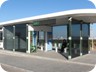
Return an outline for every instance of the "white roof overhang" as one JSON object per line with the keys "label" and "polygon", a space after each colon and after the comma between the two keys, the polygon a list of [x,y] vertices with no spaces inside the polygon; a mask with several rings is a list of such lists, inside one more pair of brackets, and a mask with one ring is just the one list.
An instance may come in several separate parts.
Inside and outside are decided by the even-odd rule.
{"label": "white roof overhang", "polygon": [[68,17],[73,17],[75,19],[79,20],[83,20],[85,22],[92,23],[96,23],[96,9],[75,9],[77,10],[72,10],[64,11],[53,13],[41,15],[30,17],[21,19],[13,20],[5,22],[1,22],[0,25],[1,26],[10,25],[17,24],[28,23],[32,23],[34,21],[40,21],[52,19],[56,19],[56,24],[63,24],[61,23],[66,24],[68,23]]}

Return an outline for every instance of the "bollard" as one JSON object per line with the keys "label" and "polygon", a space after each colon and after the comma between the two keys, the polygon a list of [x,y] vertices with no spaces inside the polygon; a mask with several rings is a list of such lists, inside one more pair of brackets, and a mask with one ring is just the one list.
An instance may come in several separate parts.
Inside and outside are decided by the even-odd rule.
{"label": "bollard", "polygon": [[64,53],[67,53],[67,48],[64,48]]}
{"label": "bollard", "polygon": [[61,48],[61,43],[60,44],[59,42],[58,47]]}
{"label": "bollard", "polygon": [[13,49],[13,52],[15,52],[15,49]]}
{"label": "bollard", "polygon": [[41,51],[43,51],[43,45],[41,45]]}
{"label": "bollard", "polygon": [[56,43],[54,45],[56,53],[57,51],[58,53],[58,48]]}

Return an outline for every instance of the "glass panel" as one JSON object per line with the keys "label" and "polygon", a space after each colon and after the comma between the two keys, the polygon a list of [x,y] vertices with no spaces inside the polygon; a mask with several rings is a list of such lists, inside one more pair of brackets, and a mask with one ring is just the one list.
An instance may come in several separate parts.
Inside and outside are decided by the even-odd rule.
{"label": "glass panel", "polygon": [[60,39],[58,40],[63,39],[67,39],[67,25],[63,25],[65,26],[54,26],[53,29],[53,39]]}
{"label": "glass panel", "polygon": [[0,42],[2,42],[2,31],[0,31]]}
{"label": "glass panel", "polygon": [[52,50],[52,32],[47,32],[47,50]]}
{"label": "glass panel", "polygon": [[82,45],[82,50],[83,54],[89,53],[88,52],[88,33],[89,35],[88,30],[89,32],[88,28],[88,24],[83,24],[82,27],[82,38],[83,36]]}
{"label": "glass panel", "polygon": [[27,49],[26,50],[28,51],[28,25],[26,23],[26,47]]}
{"label": "glass panel", "polygon": [[72,45],[71,49],[72,57],[75,57],[80,55],[80,24],[72,24]]}
{"label": "glass panel", "polygon": [[26,24],[18,24],[20,25],[16,25],[15,28],[15,48],[18,52],[19,51],[25,52],[27,48],[26,37]]}
{"label": "glass panel", "polygon": [[14,39],[13,38],[14,34],[13,30],[13,26],[6,26],[4,29],[4,38],[5,36],[4,43],[4,48],[8,50],[13,50],[14,46]]}
{"label": "glass panel", "polygon": [[39,31],[39,40],[38,38],[39,41],[39,45],[43,45],[44,47],[45,42],[44,35],[44,31]]}
{"label": "glass panel", "polygon": [[[53,44],[53,49],[54,49],[54,47],[56,47],[56,46],[58,47],[58,51],[64,56],[67,58],[68,57],[68,47],[65,47],[65,45],[64,46],[62,46],[63,40],[65,39],[67,43],[67,25],[62,25],[62,26],[55,26],[53,27],[53,41],[52,44]],[[66,45],[67,46],[67,45]],[[63,48],[64,47],[64,48]]]}
{"label": "glass panel", "polygon": [[30,46],[31,52],[36,52],[37,46],[37,32],[35,31],[30,31]]}

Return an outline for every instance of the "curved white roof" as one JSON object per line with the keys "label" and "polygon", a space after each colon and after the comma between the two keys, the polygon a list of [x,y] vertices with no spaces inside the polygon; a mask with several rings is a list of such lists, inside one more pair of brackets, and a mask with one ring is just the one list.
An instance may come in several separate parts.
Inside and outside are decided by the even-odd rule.
{"label": "curved white roof", "polygon": [[74,10],[63,11],[59,12],[53,13],[41,15],[31,17],[25,18],[14,20],[9,21],[5,22],[1,22],[0,25],[0,26],[13,24],[17,24],[21,23],[19,24],[24,23],[32,23],[34,21],[38,21],[52,19],[56,19],[56,21],[57,25],[59,23],[64,23],[62,24],[66,23],[64,24],[68,23],[68,19],[67,21],[68,17],[73,17],[74,19],[81,20],[86,21],[84,22],[96,23],[96,9],[76,9]]}

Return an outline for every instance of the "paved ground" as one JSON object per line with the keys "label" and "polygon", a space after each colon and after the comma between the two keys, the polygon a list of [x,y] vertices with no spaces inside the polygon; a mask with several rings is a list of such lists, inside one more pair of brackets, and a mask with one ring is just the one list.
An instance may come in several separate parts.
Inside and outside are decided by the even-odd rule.
{"label": "paved ground", "polygon": [[[5,71],[10,72],[32,72],[34,71],[27,70],[13,66],[5,64],[1,64],[1,68]],[[1,69],[0,71],[1,72]]]}
{"label": "paved ground", "polygon": [[40,52],[32,53],[32,55],[45,57],[58,59],[67,60],[66,58],[59,53],[57,53],[54,51],[50,51],[48,52]]}
{"label": "paved ground", "polygon": [[80,62],[88,63],[93,64],[95,63],[96,65],[96,51],[91,51],[91,53],[89,54],[87,54],[83,56],[71,59],[71,61]]}
{"label": "paved ground", "polygon": [[70,60],[66,60],[63,56],[57,53],[53,52],[43,53],[45,54],[41,53],[28,54],[16,52],[4,51],[0,50],[0,63],[2,63],[2,67],[9,72],[87,72],[93,69],[95,64],[96,64],[96,52],[91,52],[93,53],[84,56],[75,58]]}

